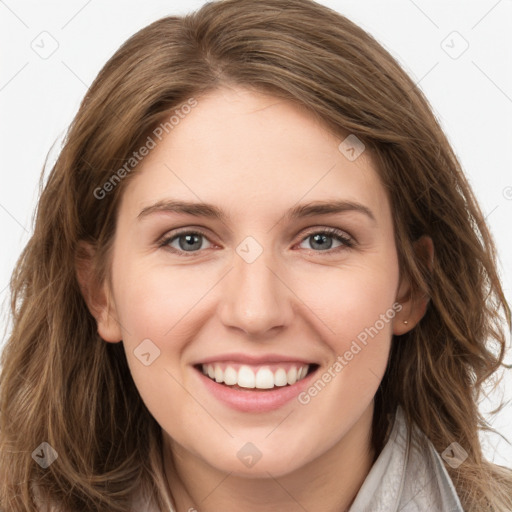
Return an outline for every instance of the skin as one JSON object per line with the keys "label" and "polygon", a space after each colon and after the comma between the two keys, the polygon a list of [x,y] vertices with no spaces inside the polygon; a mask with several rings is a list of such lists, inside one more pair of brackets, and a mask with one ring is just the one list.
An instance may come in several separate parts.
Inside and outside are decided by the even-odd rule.
{"label": "skin", "polygon": [[[164,431],[166,474],[179,511],[295,511],[338,512],[349,507],[371,467],[374,456],[370,441],[374,396],[385,370],[392,336],[414,328],[425,312],[426,301],[409,295],[409,283],[400,278],[390,205],[368,149],[352,163],[337,148],[344,137],[332,134],[305,110],[278,98],[236,87],[224,87],[198,99],[198,105],[144,158],[122,195],[112,255],[112,287],[105,283],[97,289],[83,277],[81,285],[104,341],[124,343],[130,370],[143,401]],[[225,352],[290,354],[319,363],[319,376],[350,348],[351,342],[397,302],[403,307],[314,399],[304,406],[295,399],[275,411],[260,413],[238,412],[217,401],[203,386],[192,363]],[[293,220],[283,218],[286,211],[301,202],[342,199],[363,204],[372,211],[375,221],[357,210]],[[162,211],[137,219],[142,209],[166,198],[212,203],[225,211],[226,221]],[[181,256],[156,242],[180,227],[205,231],[200,248]],[[333,238],[327,239],[332,248],[322,251],[310,236],[327,227],[336,228],[356,242],[351,248]],[[160,349],[160,355],[149,367],[142,364],[133,351],[147,337]],[[264,250],[250,265],[235,250],[250,235]],[[236,453],[249,441],[262,453],[261,459],[250,468],[241,463]],[[433,252],[428,238],[417,243],[418,253]],[[169,243],[179,251],[179,238]]]}

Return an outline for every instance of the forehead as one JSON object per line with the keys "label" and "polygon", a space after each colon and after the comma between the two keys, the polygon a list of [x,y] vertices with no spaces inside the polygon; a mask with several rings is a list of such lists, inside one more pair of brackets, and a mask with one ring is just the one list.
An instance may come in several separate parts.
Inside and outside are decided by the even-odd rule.
{"label": "forehead", "polygon": [[154,136],[155,146],[137,167],[136,174],[126,188],[122,202],[125,208],[140,210],[151,202],[169,197],[217,204],[263,216],[275,213],[283,207],[290,207],[299,202],[330,199],[341,199],[369,204],[378,216],[384,214],[388,208],[387,197],[368,148],[352,162],[339,147],[349,133],[338,136],[327,130],[312,114],[292,103],[270,95],[237,88],[216,90],[196,99],[198,105],[178,121],[160,140]]}

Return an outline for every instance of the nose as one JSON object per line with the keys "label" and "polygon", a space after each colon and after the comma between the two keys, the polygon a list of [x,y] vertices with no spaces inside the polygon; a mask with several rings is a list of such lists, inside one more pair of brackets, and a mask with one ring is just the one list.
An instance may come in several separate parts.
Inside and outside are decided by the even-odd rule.
{"label": "nose", "polygon": [[268,335],[275,335],[275,331],[290,325],[293,314],[293,308],[292,304],[294,295],[287,284],[284,273],[267,254],[266,250],[250,264],[237,254],[234,255],[233,267],[226,277],[219,310],[221,320],[227,328],[238,329],[253,337],[263,338]]}

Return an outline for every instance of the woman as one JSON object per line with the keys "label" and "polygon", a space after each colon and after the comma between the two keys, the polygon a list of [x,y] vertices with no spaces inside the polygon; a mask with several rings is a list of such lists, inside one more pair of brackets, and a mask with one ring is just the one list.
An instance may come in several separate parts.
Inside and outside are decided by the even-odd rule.
{"label": "woman", "polygon": [[229,510],[402,511],[504,511],[512,509],[512,472],[483,460],[478,433],[485,424],[476,404],[481,386],[502,364],[505,347],[503,317],[510,327],[510,311],[497,276],[494,244],[467,181],[425,98],[394,60],[371,36],[337,13],[308,0],[227,0],[208,4],[191,16],[162,18],[131,37],[107,63],[87,93],[40,198],[34,234],[20,258],[12,280],[13,331],[4,350],[1,383],[1,505],[3,510],[208,511]]}

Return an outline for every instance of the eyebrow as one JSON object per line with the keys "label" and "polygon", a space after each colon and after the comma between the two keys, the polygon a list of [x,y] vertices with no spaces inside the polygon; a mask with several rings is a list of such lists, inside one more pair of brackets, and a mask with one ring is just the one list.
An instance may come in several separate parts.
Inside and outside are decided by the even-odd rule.
{"label": "eyebrow", "polygon": [[[376,218],[368,207],[360,203],[346,200],[333,200],[329,201],[317,201],[295,206],[287,211],[284,217],[287,220],[310,217],[314,216],[350,212],[358,212],[363,214],[370,218],[373,222],[376,222]],[[156,212],[187,214],[198,217],[206,217],[216,219],[222,222],[227,220],[225,212],[216,206],[208,203],[196,202],[190,202],[167,199],[155,203],[142,209],[137,218],[140,220]]]}

